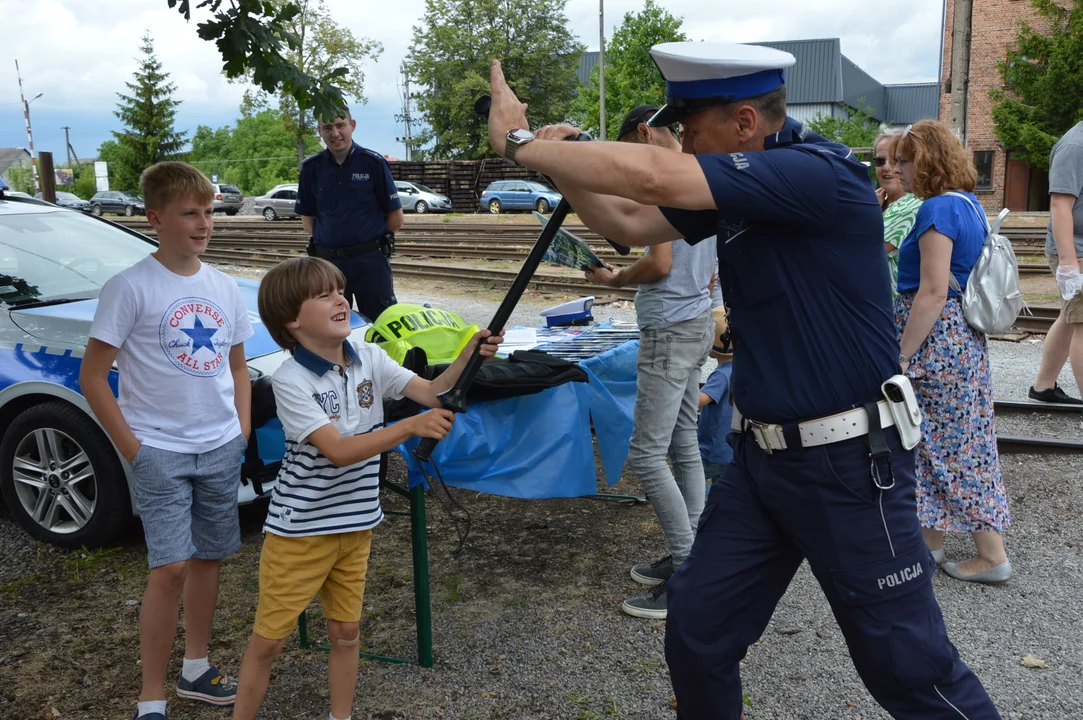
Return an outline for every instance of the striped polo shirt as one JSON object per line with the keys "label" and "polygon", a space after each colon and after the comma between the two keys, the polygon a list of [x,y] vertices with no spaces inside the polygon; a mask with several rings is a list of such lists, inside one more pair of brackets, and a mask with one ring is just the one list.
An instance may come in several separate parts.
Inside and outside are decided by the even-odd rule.
{"label": "striped polo shirt", "polygon": [[372,528],[384,518],[379,499],[379,456],[344,467],[335,467],[308,439],[313,432],[330,423],[344,436],[361,435],[384,427],[383,397],[398,398],[415,374],[394,362],[385,351],[372,344],[345,341],[344,346],[345,366],[336,365],[301,347],[274,372],[272,380],[278,415],[285,431],[286,451],[272,496],[263,531],[287,537],[308,536],[358,531]]}

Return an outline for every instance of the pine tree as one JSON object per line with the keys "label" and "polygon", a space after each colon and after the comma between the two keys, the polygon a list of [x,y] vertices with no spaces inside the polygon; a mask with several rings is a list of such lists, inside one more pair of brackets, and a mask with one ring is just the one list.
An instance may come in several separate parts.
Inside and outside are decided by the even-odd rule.
{"label": "pine tree", "polygon": [[111,186],[117,189],[136,190],[141,171],[159,161],[182,158],[181,150],[187,142],[186,133],[175,131],[174,122],[180,102],[172,97],[176,87],[168,81],[170,75],[162,71],[162,64],[154,53],[153,39],[148,31],[143,37],[138,69],[127,84],[130,95],[118,93],[119,100],[115,114],[125,125],[123,132],[113,132],[117,145],[111,169]]}

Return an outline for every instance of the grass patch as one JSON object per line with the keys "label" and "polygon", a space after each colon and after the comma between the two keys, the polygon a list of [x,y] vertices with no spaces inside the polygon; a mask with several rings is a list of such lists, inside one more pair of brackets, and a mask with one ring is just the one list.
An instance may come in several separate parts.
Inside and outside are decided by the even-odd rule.
{"label": "grass patch", "polygon": [[69,579],[80,583],[86,575],[100,568],[103,563],[121,552],[123,548],[117,547],[89,549],[84,546],[79,550],[73,551],[64,557],[62,565]]}

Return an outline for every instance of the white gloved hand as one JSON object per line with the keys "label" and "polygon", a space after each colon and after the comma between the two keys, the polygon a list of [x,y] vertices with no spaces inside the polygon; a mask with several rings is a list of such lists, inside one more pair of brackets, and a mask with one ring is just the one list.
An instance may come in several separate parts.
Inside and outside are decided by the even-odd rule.
{"label": "white gloved hand", "polygon": [[1083,289],[1083,276],[1081,276],[1079,267],[1073,266],[1059,265],[1055,274],[1056,283],[1060,292],[1061,296],[1064,301],[1069,301],[1078,293]]}

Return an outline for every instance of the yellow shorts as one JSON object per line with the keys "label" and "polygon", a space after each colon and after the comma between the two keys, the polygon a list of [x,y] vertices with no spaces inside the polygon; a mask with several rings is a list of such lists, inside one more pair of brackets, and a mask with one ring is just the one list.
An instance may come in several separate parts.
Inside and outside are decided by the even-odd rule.
{"label": "yellow shorts", "polygon": [[[1079,292],[1066,302],[1058,298],[1066,322],[1070,324],[1083,324],[1083,292]],[[1047,255],[1047,260],[1054,277],[1059,263],[1059,256],[1055,255]]]}
{"label": "yellow shorts", "polygon": [[359,622],[361,615],[372,530],[302,537],[284,537],[269,532],[265,534],[260,560],[259,597],[254,630],[261,637],[276,640],[288,637],[296,626],[299,617],[318,592],[325,619],[343,622]]}

